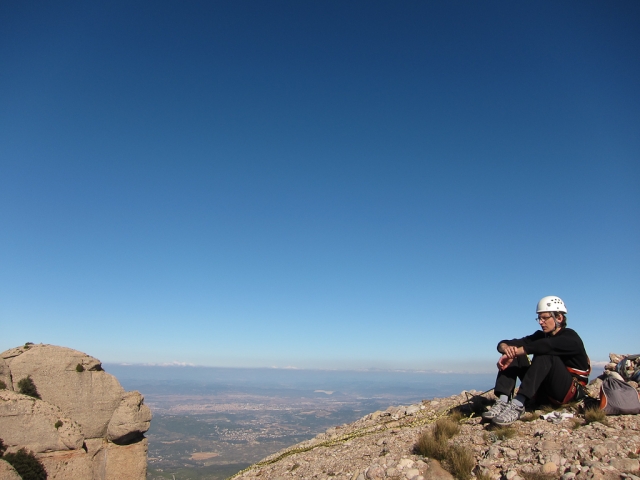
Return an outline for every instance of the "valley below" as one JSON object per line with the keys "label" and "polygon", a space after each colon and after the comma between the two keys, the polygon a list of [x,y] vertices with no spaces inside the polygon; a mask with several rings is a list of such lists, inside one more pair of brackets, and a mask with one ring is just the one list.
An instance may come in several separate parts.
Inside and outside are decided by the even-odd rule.
{"label": "valley below", "polygon": [[313,437],[331,427],[352,422],[375,410],[384,410],[391,405],[412,404],[424,399],[451,395],[464,389],[483,388],[492,381],[492,376],[480,374],[461,374],[447,375],[432,373],[369,371],[350,372],[330,371],[289,371],[266,369],[250,369],[143,367],[108,365],[108,370],[116,375],[126,388],[140,390],[154,415],[149,431],[148,480],[220,480],[225,479],[273,453]]}

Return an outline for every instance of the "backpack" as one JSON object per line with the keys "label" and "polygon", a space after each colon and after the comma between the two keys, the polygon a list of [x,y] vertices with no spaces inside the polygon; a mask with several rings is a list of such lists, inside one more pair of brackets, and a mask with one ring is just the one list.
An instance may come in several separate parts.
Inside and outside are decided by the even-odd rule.
{"label": "backpack", "polygon": [[640,382],[640,353],[635,355],[629,355],[622,358],[616,366],[615,371],[621,375],[625,381],[633,381]]}
{"label": "backpack", "polygon": [[636,414],[640,414],[640,395],[634,387],[623,381],[617,379],[612,376],[608,376],[602,383],[600,394],[600,404],[599,408],[604,411],[606,415]]}

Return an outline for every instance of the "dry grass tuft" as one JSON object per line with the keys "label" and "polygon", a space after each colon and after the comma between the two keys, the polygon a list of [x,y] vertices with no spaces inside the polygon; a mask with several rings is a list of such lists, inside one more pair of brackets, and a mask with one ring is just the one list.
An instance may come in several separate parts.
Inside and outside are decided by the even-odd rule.
{"label": "dry grass tuft", "polygon": [[447,456],[445,460],[446,464],[449,468],[453,476],[459,480],[468,480],[471,476],[472,471],[475,466],[475,459],[469,450],[457,445],[449,448]]}
{"label": "dry grass tuft", "polygon": [[493,480],[492,477],[485,472],[481,472],[476,474],[476,480]]}
{"label": "dry grass tuft", "polygon": [[496,438],[500,440],[504,440],[509,439],[517,435],[517,430],[510,426],[497,426],[493,428],[492,427],[491,431]]}
{"label": "dry grass tuft", "polygon": [[604,425],[608,425],[608,420],[604,411],[599,409],[592,408],[585,410],[584,416],[587,425],[594,422],[598,422]]}
{"label": "dry grass tuft", "polygon": [[533,412],[528,412],[526,413],[520,417],[520,420],[523,422],[530,422],[534,421],[539,418],[539,415],[537,415]]}
{"label": "dry grass tuft", "polygon": [[579,418],[575,417],[570,419],[572,429],[575,430],[579,428],[584,425],[583,421]]}
{"label": "dry grass tuft", "polygon": [[460,421],[460,416],[455,414],[450,416],[442,418],[437,420],[433,428],[433,436],[437,439],[442,439],[445,441],[451,438],[459,432],[460,428],[459,419]]}
{"label": "dry grass tuft", "polygon": [[554,406],[550,404],[545,404],[540,406],[540,410],[542,410],[543,414],[547,414],[552,412],[556,410],[557,408]]}
{"label": "dry grass tuft", "polygon": [[441,461],[446,457],[448,446],[447,438],[438,438],[434,436],[432,432],[427,430],[420,437],[413,450],[418,454]]}
{"label": "dry grass tuft", "polygon": [[443,465],[453,476],[459,480],[469,480],[471,477],[471,472],[475,465],[475,459],[472,453],[463,447],[449,444],[448,440],[459,433],[461,415],[457,412],[447,417],[438,420],[431,429],[426,430],[420,437],[414,448],[415,453],[440,461]]}

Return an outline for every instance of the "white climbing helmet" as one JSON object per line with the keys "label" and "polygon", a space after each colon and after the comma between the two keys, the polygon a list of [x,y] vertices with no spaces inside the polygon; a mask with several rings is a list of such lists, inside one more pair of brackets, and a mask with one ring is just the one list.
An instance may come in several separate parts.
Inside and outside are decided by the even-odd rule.
{"label": "white climbing helmet", "polygon": [[541,299],[538,303],[536,313],[547,312],[559,312],[567,314],[567,309],[563,301],[559,297],[555,296],[546,296]]}

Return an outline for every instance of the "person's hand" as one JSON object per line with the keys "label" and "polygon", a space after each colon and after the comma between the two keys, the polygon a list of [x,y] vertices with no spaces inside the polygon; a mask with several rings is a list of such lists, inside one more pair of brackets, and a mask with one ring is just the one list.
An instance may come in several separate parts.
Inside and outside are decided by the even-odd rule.
{"label": "person's hand", "polygon": [[509,367],[509,365],[513,362],[513,358],[508,357],[505,353],[500,358],[497,363],[497,366],[500,371],[504,370]]}
{"label": "person's hand", "polygon": [[506,346],[503,351],[503,354],[507,356],[508,358],[512,359],[516,357],[518,353],[518,347],[512,346]]}

